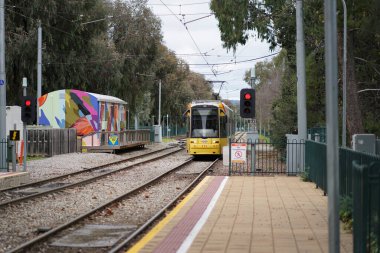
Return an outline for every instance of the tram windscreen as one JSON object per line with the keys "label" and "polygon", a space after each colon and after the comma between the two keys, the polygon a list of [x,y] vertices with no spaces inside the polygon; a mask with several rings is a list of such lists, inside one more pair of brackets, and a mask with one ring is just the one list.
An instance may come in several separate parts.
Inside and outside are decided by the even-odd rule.
{"label": "tram windscreen", "polygon": [[218,117],[218,109],[216,108],[192,108],[191,121],[191,137],[194,138],[217,138],[219,135],[218,130],[219,126]]}

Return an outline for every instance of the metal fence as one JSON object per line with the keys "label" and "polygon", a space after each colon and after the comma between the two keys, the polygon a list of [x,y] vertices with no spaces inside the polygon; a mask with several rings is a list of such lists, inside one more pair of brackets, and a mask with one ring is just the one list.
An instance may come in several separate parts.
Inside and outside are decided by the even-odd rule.
{"label": "metal fence", "polygon": [[317,187],[322,189],[326,195],[327,187],[327,179],[326,172],[327,174],[326,159],[326,144],[318,142],[307,140],[305,146],[305,170],[308,175],[308,179],[315,183]]}
{"label": "metal fence", "polygon": [[7,150],[8,144],[7,146],[7,141],[6,139],[2,139],[1,141],[0,139],[0,171],[6,171],[8,170],[7,155]]}
{"label": "metal fence", "polygon": [[325,143],[326,141],[326,128],[324,127],[314,127],[316,128],[312,128],[308,129],[308,133],[309,139],[313,140],[314,141],[321,142]]}
{"label": "metal fence", "polygon": [[354,177],[353,184],[353,218],[354,252],[379,252],[380,248],[380,191],[380,162],[373,162],[369,165],[363,165],[355,161],[353,164],[354,169],[353,170]]}
{"label": "metal fence", "polygon": [[76,129],[73,128],[63,129],[37,128],[27,129],[28,141],[28,156],[48,156],[50,157],[56,155],[77,152],[77,140]]}
{"label": "metal fence", "polygon": [[[354,252],[379,252],[380,234],[380,156],[356,151],[345,148],[339,148],[339,192],[341,197],[346,196],[353,197],[353,225],[354,231],[353,235],[354,245]],[[312,181],[326,193],[327,191],[326,144],[308,140],[306,143],[306,170],[309,171],[309,179]]]}
{"label": "metal fence", "polygon": [[[326,193],[327,191],[327,183],[326,148],[326,144],[309,140],[306,141],[305,165],[306,171],[309,173],[308,178],[315,183],[320,188]],[[380,161],[380,157],[370,154],[356,151],[346,148],[339,148],[339,180],[340,185],[339,190],[341,196],[351,196],[352,192],[352,181],[353,161],[356,161],[360,164],[369,164],[375,161]]]}
{"label": "metal fence", "polygon": [[[229,175],[265,175],[265,176],[278,174],[291,175],[296,175],[303,171],[304,167],[303,160],[304,162],[304,141],[300,141],[296,140],[287,142],[285,148],[283,144],[271,142],[267,142],[263,140],[259,140],[251,141],[249,138],[248,141],[241,139],[231,139],[229,147]],[[235,153],[234,146],[236,144],[245,144],[246,148],[246,162],[234,162]]]}

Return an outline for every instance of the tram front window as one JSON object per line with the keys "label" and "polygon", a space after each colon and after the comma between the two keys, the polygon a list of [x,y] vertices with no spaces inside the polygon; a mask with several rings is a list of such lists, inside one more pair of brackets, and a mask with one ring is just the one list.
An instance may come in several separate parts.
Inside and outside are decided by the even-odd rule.
{"label": "tram front window", "polygon": [[218,121],[218,111],[215,107],[215,109],[211,108],[194,108],[192,109],[191,124],[191,137],[194,138],[216,138],[219,136],[218,129],[219,124]]}

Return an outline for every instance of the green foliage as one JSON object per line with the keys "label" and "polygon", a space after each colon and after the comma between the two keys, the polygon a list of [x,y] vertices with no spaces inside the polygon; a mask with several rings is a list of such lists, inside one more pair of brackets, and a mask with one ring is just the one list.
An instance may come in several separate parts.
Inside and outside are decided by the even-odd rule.
{"label": "green foliage", "polygon": [[43,43],[42,94],[59,89],[78,89],[96,93],[112,95],[127,101],[131,125],[135,114],[139,115],[140,123],[147,124],[152,122],[153,115],[157,115],[158,101],[158,79],[162,80],[162,114],[179,115],[172,119],[178,123],[182,121],[180,116],[183,112],[187,103],[194,99],[204,99],[211,98],[212,89],[203,76],[190,71],[189,66],[163,45],[160,20],[155,16],[147,5],[147,0],[132,0],[128,1],[116,0],[87,0],[79,1],[65,0],[53,1],[37,0],[33,1],[15,0],[6,0],[6,47],[7,101],[9,105],[18,104],[21,96],[21,85],[23,77],[28,77],[28,94],[36,95],[37,29],[37,22],[41,19]]}
{"label": "green foliage", "polygon": [[270,143],[270,138],[260,134],[259,136],[259,140],[262,140],[266,143]]}
{"label": "green foliage", "polygon": [[340,219],[344,224],[344,228],[351,231],[352,230],[353,222],[353,200],[351,196],[344,196],[340,198],[340,206],[339,215]]}
{"label": "green foliage", "polygon": [[377,238],[378,238],[377,234],[373,232],[371,232],[369,237],[370,243],[369,241],[370,251],[368,248],[367,250],[372,253],[378,253],[379,251],[379,243]]}
{"label": "green foliage", "polygon": [[[380,119],[379,91],[368,91],[357,93],[357,91],[367,89],[379,89],[380,74],[380,20],[377,15],[380,11],[380,1],[375,0],[353,1],[346,1],[347,5],[349,40],[351,37],[352,44],[348,43],[348,72],[349,80],[347,117],[348,135],[353,134],[360,130],[361,122],[363,119],[364,131],[380,135],[380,124],[376,124]],[[218,20],[222,39],[226,48],[235,50],[238,44],[244,45],[251,36],[267,41],[272,49],[279,47],[287,51],[287,66],[294,74],[296,70],[296,39],[295,0],[274,0],[262,1],[246,0],[242,1],[228,0],[211,0],[211,8]],[[303,4],[307,89],[307,106],[308,126],[325,126],[325,108],[324,29],[324,16],[323,1],[308,1]],[[279,101],[269,101],[273,108],[274,126],[278,126],[280,120],[284,119],[284,129],[277,128],[272,129],[278,140],[282,134],[287,133],[296,127],[296,122],[292,120],[294,105],[294,99],[288,98],[279,98]],[[343,34],[342,30],[343,24],[342,5],[338,1],[338,38],[339,84],[342,85],[342,40]],[[267,69],[274,65],[266,62],[256,64],[257,73],[263,70],[266,75],[261,75],[261,82],[270,82],[274,72]],[[287,96],[294,86],[297,80],[288,74],[282,76],[283,87],[281,96]],[[339,112],[342,107],[342,95],[339,99]],[[358,96],[358,104],[349,101],[355,101]],[[289,76],[294,83],[290,84]]]}
{"label": "green foliage", "polygon": [[286,134],[294,132],[296,128],[297,122],[296,93],[296,76],[293,70],[289,68],[285,70],[282,87],[281,93],[281,97],[272,104],[272,112],[273,118],[271,122],[271,128],[272,132],[271,139],[277,146],[277,148],[284,149],[286,148]]}
{"label": "green foliage", "polygon": [[303,182],[308,182],[312,181],[310,179],[310,167],[306,167],[305,170],[300,173],[300,177]]}

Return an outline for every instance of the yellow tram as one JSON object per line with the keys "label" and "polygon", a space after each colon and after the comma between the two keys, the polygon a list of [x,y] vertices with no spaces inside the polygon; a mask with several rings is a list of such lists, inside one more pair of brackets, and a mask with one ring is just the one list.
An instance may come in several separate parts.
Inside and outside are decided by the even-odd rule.
{"label": "yellow tram", "polygon": [[185,113],[187,130],[187,139],[186,146],[188,154],[196,156],[201,155],[222,155],[223,147],[227,145],[228,137],[234,133],[234,113],[226,104],[220,101],[194,101],[188,105],[188,109]]}

